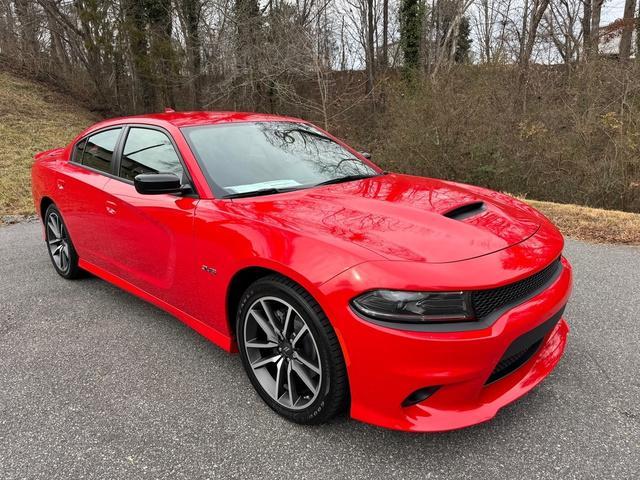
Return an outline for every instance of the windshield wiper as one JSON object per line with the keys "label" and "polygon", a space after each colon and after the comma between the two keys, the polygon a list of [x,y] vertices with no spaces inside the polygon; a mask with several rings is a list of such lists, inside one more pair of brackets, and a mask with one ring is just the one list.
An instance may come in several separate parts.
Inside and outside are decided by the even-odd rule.
{"label": "windshield wiper", "polygon": [[283,131],[284,134],[289,134],[292,132],[297,132],[302,134],[306,134],[311,136],[326,140],[333,142],[333,140],[327,136],[319,132],[314,131],[312,130],[308,130],[304,128],[295,127]]}
{"label": "windshield wiper", "polygon": [[239,198],[259,196],[270,195],[274,194],[287,192],[292,191],[299,188],[272,188],[266,188],[253,191],[233,193],[228,194],[223,196],[222,198],[227,199]]}
{"label": "windshield wiper", "polygon": [[340,183],[364,179],[371,178],[379,176],[384,174],[356,174],[352,175],[349,175],[328,180],[319,183],[314,186],[320,186]]}

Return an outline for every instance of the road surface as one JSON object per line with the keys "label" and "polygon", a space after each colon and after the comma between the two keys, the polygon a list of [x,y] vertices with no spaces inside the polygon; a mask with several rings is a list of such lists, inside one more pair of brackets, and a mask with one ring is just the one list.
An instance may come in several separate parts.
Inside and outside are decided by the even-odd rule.
{"label": "road surface", "polygon": [[373,427],[342,417],[323,427],[305,427],[291,424],[272,413],[254,393],[236,356],[228,355],[166,313],[96,278],[65,282],[50,265],[37,222],[0,227],[0,478],[5,480],[23,478],[230,478],[331,479],[414,478],[638,478],[640,471],[640,248],[599,246],[569,241],[565,251],[575,268],[575,292],[565,314],[572,328],[566,355],[552,375],[527,397],[501,411],[493,421],[469,429],[441,434],[407,434]]}

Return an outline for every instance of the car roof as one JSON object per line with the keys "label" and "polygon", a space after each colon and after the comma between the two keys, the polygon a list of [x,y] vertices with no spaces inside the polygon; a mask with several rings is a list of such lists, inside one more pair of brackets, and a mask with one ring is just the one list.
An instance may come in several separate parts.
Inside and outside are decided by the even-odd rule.
{"label": "car roof", "polygon": [[211,124],[256,121],[286,121],[305,122],[300,118],[260,113],[225,111],[198,111],[180,112],[170,111],[170,112],[146,114],[122,117],[111,119],[104,122],[99,122],[103,125],[110,124],[119,124],[140,121],[144,123],[150,121],[157,124],[168,123],[178,127],[182,127]]}

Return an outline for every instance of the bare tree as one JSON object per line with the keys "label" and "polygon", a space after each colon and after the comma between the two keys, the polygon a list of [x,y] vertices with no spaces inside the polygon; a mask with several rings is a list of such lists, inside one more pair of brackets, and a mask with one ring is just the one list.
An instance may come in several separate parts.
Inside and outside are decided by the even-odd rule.
{"label": "bare tree", "polygon": [[475,33],[478,40],[480,61],[484,63],[496,63],[504,60],[505,52],[505,47],[508,40],[507,30],[510,26],[512,11],[512,0],[478,0],[476,8],[473,12]]}
{"label": "bare tree", "polygon": [[[0,0],[0,54],[17,65],[85,93],[88,98],[120,112],[159,110],[168,104],[180,108],[218,107],[275,111],[312,112],[326,125],[344,109],[380,98],[375,89],[382,70],[401,68],[412,70],[418,79],[425,75],[439,81],[449,75],[467,38],[467,18],[472,17],[476,62],[518,64],[525,88],[528,66],[536,62],[572,64],[598,51],[603,0],[379,0]],[[623,60],[630,56],[635,0],[627,0],[620,56]]]}
{"label": "bare tree", "polygon": [[553,44],[561,58],[565,63],[569,64],[580,59],[582,32],[580,22],[580,12],[582,5],[582,0],[558,0],[550,3],[548,10],[543,19],[544,27],[546,35]]}
{"label": "bare tree", "polygon": [[433,58],[433,62],[431,67],[432,77],[436,76],[444,64],[449,65],[453,63],[456,49],[458,29],[463,18],[475,0],[450,0],[445,2],[438,2],[439,7],[436,11],[436,26],[435,41],[430,45],[434,52]]}
{"label": "bare tree", "polygon": [[526,69],[530,63],[533,50],[535,44],[540,23],[549,5],[550,0],[533,0],[529,8],[529,1],[525,0],[525,13],[523,16],[523,25],[521,45],[519,60],[520,66]]}

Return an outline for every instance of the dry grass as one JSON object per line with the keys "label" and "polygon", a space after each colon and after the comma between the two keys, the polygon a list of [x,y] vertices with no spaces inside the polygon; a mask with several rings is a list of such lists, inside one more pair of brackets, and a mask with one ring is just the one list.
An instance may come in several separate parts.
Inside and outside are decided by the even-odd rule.
{"label": "dry grass", "polygon": [[581,240],[598,243],[607,243],[640,245],[640,214],[609,210],[598,209],[570,204],[562,204],[524,199],[531,205],[542,212],[552,220],[566,236]]}
{"label": "dry grass", "polygon": [[4,72],[0,72],[0,217],[7,215],[27,215],[33,213],[30,186],[30,170],[34,154],[41,151],[66,145],[82,129],[98,120],[93,114],[78,106],[74,100],[54,92],[39,84],[19,78]]}

